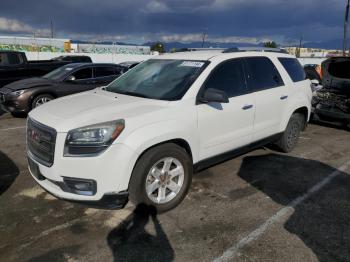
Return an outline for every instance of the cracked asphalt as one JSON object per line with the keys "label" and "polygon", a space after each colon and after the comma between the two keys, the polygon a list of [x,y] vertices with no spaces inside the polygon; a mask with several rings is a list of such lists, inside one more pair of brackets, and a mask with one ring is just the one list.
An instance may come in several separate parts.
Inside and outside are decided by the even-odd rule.
{"label": "cracked asphalt", "polygon": [[25,119],[5,114],[0,117],[0,261],[222,261],[350,261],[350,132],[335,127],[311,124],[303,134],[297,147],[291,154],[282,154],[269,148],[261,148],[195,174],[190,192],[182,204],[170,212],[158,215],[150,208],[128,204],[125,209],[115,211],[96,209],[55,199],[37,186],[27,170],[25,147]]}

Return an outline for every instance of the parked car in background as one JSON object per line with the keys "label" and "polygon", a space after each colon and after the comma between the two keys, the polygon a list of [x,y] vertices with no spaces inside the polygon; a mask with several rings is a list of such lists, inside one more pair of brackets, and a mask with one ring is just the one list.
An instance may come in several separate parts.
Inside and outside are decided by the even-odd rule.
{"label": "parked car in background", "polygon": [[56,57],[51,59],[51,60],[58,61],[65,61],[73,63],[92,63],[92,59],[88,56],[82,55],[64,55],[62,56]]}
{"label": "parked car in background", "polygon": [[320,121],[340,124],[350,128],[350,57],[332,57],[322,63],[322,70],[323,74],[322,83],[323,87],[315,92],[312,102],[313,110],[313,119]]}
{"label": "parked car in background", "polygon": [[[9,51],[0,51],[0,88],[5,85],[12,82],[23,79],[38,76],[42,76],[53,70],[69,63],[84,62],[78,59],[86,59],[90,57],[81,56],[73,61],[65,59],[65,56],[61,56],[63,60],[34,60],[28,61],[25,52]],[[72,57],[71,55],[66,57]]]}
{"label": "parked car in background", "polygon": [[168,54],[156,57],[144,62],[121,76],[108,86],[50,102],[30,112],[27,127],[27,143],[30,172],[37,183],[58,198],[122,209],[130,198],[135,204],[143,203],[153,206],[162,212],[172,209],[182,201],[190,187],[193,170],[198,170],[269,143],[276,143],[283,152],[290,152],[296,145],[301,131],[305,128],[310,116],[312,95],[310,85],[310,80],[306,80],[304,70],[296,58],[275,49],[264,49],[260,52],[232,49],[224,52],[212,51],[199,51]]}
{"label": "parked car in background", "polygon": [[30,110],[56,98],[93,89],[99,86],[103,86],[110,83],[122,73],[124,67],[114,64],[110,64],[76,63],[74,64],[69,64],[59,68],[39,78],[31,78],[17,81],[0,88],[0,104],[3,109],[15,115],[29,112]]}
{"label": "parked car in background", "polygon": [[125,68],[124,72],[126,72],[134,67],[140,63],[142,62],[132,61],[125,61],[127,62],[123,62],[118,65],[120,65],[124,67]]}

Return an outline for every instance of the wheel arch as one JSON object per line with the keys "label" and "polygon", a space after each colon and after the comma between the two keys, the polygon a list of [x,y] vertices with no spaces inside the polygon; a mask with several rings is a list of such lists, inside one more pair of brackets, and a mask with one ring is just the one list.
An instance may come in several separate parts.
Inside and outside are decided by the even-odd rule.
{"label": "wheel arch", "polygon": [[58,98],[57,94],[55,92],[46,90],[41,90],[37,92],[35,92],[35,93],[31,95],[29,102],[30,109],[32,109],[32,104],[35,99],[39,96],[41,95],[45,95],[46,94],[51,96],[55,98],[54,99]]}

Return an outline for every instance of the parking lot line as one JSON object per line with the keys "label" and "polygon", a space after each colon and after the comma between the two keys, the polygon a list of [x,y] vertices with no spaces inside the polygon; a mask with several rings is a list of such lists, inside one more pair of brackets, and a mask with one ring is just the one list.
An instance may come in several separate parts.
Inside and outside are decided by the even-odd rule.
{"label": "parking lot line", "polygon": [[269,227],[276,222],[280,222],[285,215],[289,212],[293,210],[295,207],[303,202],[313,194],[317,192],[330,182],[336,177],[340,175],[350,167],[350,160],[340,167],[335,171],[328,175],[327,177],[316,184],[311,188],[303,195],[291,201],[288,205],[281,209],[267,220],[261,225],[253,231],[239,241],[234,245],[229,248],[219,257],[218,257],[212,261],[216,262],[231,261],[238,253],[240,249],[247,245],[253,241],[257,240],[262,234],[266,232]]}
{"label": "parking lot line", "polygon": [[8,128],[0,129],[0,131],[6,131],[18,129],[26,128],[26,126],[19,126],[17,127]]}

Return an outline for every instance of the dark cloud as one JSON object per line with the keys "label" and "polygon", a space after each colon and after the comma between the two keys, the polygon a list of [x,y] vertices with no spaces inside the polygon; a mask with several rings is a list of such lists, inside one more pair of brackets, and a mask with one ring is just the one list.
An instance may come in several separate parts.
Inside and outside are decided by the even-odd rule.
{"label": "dark cloud", "polygon": [[[206,30],[209,35],[217,37],[233,36],[256,37],[269,37],[281,39],[298,39],[302,34],[307,41],[322,41],[341,38],[342,28],[342,22],[344,15],[345,1],[331,0],[324,1],[314,0],[296,0],[292,1],[278,0],[177,0],[154,1],[148,0],[78,0],[70,1],[48,0],[2,1],[0,11],[0,18],[12,19],[36,29],[49,29],[50,19],[54,21],[55,30],[62,36],[99,35],[109,36],[118,35],[126,35],[131,38],[135,38],[148,35],[191,34],[199,33]],[[2,31],[7,31],[0,27]]]}

